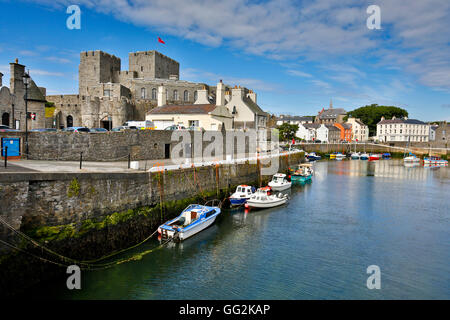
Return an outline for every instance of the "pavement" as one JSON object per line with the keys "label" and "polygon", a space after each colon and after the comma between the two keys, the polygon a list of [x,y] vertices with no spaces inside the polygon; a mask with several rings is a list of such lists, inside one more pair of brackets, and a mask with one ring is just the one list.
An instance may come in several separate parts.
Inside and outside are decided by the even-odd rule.
{"label": "pavement", "polygon": [[[81,170],[79,161],[65,161],[43,160],[28,160],[22,159],[8,160],[6,169],[4,166],[3,158],[0,162],[0,174],[9,173],[18,173],[23,172],[27,173],[36,172],[94,172],[100,173],[131,172],[146,171],[154,167],[164,167],[173,166],[176,164],[170,159],[147,160],[131,161],[131,169],[128,169],[128,161],[103,162],[99,161],[83,161]],[[190,163],[198,163],[218,160],[214,158],[206,158],[204,159],[194,159],[187,163],[183,163],[184,166],[190,166]],[[250,155],[241,154],[236,157],[238,159],[244,159]]]}

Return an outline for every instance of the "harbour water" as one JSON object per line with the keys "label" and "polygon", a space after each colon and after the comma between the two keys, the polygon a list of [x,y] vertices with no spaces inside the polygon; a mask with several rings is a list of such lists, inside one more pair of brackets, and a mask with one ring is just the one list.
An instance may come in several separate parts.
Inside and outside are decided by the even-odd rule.
{"label": "harbour water", "polygon": [[[273,209],[247,212],[243,210],[225,211],[212,227],[180,244],[172,244],[145,256],[141,260],[123,264],[107,270],[82,272],[82,290],[67,290],[65,281],[57,281],[28,293],[34,298],[77,299],[450,299],[450,176],[448,168],[404,167],[402,162],[397,160],[383,160],[372,162],[346,159],[345,161],[322,161],[315,164],[316,173],[311,184],[293,187],[290,192],[291,200],[287,205]],[[369,265],[378,265],[381,271],[381,290],[369,290],[365,284],[369,275],[366,271]],[[151,248],[159,244],[156,239],[138,248],[136,252]]]}

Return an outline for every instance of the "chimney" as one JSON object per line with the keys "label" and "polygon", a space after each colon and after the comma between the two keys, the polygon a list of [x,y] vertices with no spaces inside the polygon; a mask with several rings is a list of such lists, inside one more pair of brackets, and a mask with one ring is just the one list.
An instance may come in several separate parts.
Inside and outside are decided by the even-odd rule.
{"label": "chimney", "polygon": [[385,119],[385,117],[383,115],[381,118],[381,121],[384,121]]}
{"label": "chimney", "polygon": [[232,100],[234,99],[243,100],[244,96],[244,89],[239,86],[239,89],[236,85],[232,90]]}
{"label": "chimney", "polygon": [[0,71],[0,87],[2,87],[2,79],[3,75]]}
{"label": "chimney", "polygon": [[197,90],[197,100],[193,103],[196,104],[210,104],[210,102],[208,98],[208,91],[204,85],[202,90]]}
{"label": "chimney", "polygon": [[160,85],[158,88],[157,106],[159,107],[162,106],[166,105],[166,94],[165,89],[163,85]]}
{"label": "chimney", "polygon": [[223,83],[221,79],[217,85],[216,101],[216,105],[219,106],[224,106],[225,104],[225,88]]}
{"label": "chimney", "polygon": [[250,91],[247,96],[256,104],[257,104],[257,96],[255,92],[252,91],[254,90],[250,90]]}

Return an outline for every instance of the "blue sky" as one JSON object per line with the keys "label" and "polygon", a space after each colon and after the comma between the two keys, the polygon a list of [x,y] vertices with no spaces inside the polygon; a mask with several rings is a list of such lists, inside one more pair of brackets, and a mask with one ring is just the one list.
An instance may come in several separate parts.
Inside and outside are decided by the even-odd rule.
{"label": "blue sky", "polygon": [[[0,72],[4,73],[4,84],[9,84],[9,63],[18,57],[20,63],[25,64],[38,85],[46,87],[48,94],[77,93],[79,52],[86,50],[102,50],[122,58],[122,70],[128,69],[128,52],[144,50],[157,50],[180,62],[181,79],[214,84],[220,79],[231,85],[243,85],[258,92],[258,104],[265,110],[277,114],[314,115],[332,99],[334,108],[342,107],[348,111],[364,105],[374,103],[403,107],[409,111],[410,117],[425,120],[450,120],[450,0],[415,1],[407,4],[399,0],[368,1],[364,0],[270,1],[154,0],[88,0],[74,1],[58,0],[0,1]],[[381,7],[381,30],[369,30],[366,25],[366,9],[372,3]],[[66,7],[77,3],[81,9],[81,30],[68,30]],[[158,36],[165,40],[166,46],[157,42]]]}

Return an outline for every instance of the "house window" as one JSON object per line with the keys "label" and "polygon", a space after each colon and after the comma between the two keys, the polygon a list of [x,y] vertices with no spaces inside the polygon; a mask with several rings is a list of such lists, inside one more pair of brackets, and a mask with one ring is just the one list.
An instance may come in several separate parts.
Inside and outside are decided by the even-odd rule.
{"label": "house window", "polygon": [[189,93],[186,89],[184,92],[184,100],[186,103],[189,99]]}
{"label": "house window", "polygon": [[173,91],[173,96],[174,100],[179,100],[178,93],[178,91],[176,90]]}
{"label": "house window", "polygon": [[152,100],[156,100],[157,98],[157,90],[158,89],[154,88],[152,90]]}
{"label": "house window", "polygon": [[108,97],[112,96],[111,95],[111,90],[107,89],[105,89],[103,95],[103,96]]}
{"label": "house window", "polygon": [[194,101],[198,100],[197,99],[197,91],[194,91]]}
{"label": "house window", "polygon": [[145,99],[146,95],[146,89],[145,88],[141,88],[141,98],[144,99]]}
{"label": "house window", "polygon": [[189,120],[189,126],[192,127],[199,127],[199,120]]}

